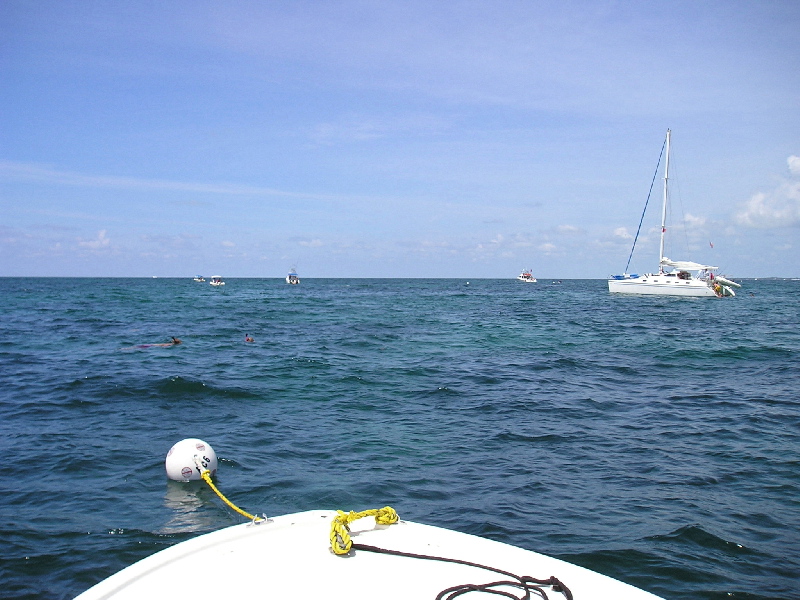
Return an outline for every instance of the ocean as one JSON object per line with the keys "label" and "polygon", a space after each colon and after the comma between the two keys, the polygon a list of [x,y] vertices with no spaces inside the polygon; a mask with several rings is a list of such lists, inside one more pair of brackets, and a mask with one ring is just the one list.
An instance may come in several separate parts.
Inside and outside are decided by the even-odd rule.
{"label": "ocean", "polygon": [[[248,513],[274,515],[314,509],[363,510],[391,505],[403,519],[441,526],[506,542],[585,566],[669,599],[800,599],[800,280],[745,280],[736,298],[710,300],[609,295],[605,280],[540,281],[440,279],[305,279],[296,287],[277,279],[229,279],[223,289],[185,279],[3,278],[0,311],[0,431],[3,461],[0,487],[0,596],[7,599],[69,599],[134,561],[196,535],[244,521],[201,482],[182,484],[166,480],[165,453],[180,439],[197,437],[211,445],[219,457],[218,488]],[[202,565],[196,576],[214,576],[214,565]],[[138,347],[168,342],[175,335],[181,345]]]}

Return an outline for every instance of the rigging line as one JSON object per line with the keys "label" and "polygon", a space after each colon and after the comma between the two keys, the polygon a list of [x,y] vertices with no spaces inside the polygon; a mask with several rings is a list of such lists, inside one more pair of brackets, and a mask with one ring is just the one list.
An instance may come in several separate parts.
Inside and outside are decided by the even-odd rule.
{"label": "rigging line", "polygon": [[647,198],[633,244],[624,272],[627,274],[632,257],[640,232],[643,221],[652,191],[658,172],[660,166],[660,162],[663,156],[666,143],[666,137],[664,142],[663,142],[661,151],[648,194]]}

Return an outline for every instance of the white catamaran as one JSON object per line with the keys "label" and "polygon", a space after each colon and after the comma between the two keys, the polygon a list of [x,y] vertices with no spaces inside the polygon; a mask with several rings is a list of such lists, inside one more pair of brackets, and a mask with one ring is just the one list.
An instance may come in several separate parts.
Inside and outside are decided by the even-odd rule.
{"label": "white catamaran", "polygon": [[641,275],[633,274],[614,275],[608,281],[609,291],[617,293],[702,297],[712,297],[735,296],[733,289],[741,287],[739,284],[713,273],[718,267],[687,261],[674,261],[664,256],[664,244],[668,194],[670,147],[670,137],[671,131],[667,130],[665,144],[666,149],[659,257],[659,272]]}

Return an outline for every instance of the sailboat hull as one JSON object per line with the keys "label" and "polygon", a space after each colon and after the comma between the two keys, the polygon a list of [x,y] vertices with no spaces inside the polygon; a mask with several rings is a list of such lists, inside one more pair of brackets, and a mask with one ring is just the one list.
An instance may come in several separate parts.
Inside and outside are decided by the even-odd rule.
{"label": "sailboat hull", "polygon": [[657,275],[659,276],[645,276],[633,279],[613,279],[608,281],[609,292],[615,293],[649,295],[659,295],[689,297],[717,297],[715,291],[703,280],[693,278],[684,280],[673,276]]}

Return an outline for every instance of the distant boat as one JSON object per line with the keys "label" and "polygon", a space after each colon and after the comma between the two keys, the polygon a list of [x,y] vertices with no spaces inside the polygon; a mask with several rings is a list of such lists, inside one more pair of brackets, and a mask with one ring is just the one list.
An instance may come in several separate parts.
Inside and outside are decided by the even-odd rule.
{"label": "distant boat", "polygon": [[[665,142],[666,154],[664,177],[658,273],[644,274],[646,275],[632,274],[614,275],[608,281],[609,291],[614,293],[700,297],[712,297],[735,296],[733,288],[742,286],[730,280],[712,273],[719,268],[690,261],[674,261],[664,256],[664,241],[666,230],[666,217],[667,213],[671,130],[667,129]],[[632,248],[630,256],[634,253]]]}
{"label": "distant boat", "polygon": [[300,283],[300,279],[295,269],[291,269],[289,273],[287,274],[286,279],[286,284],[296,285]]}
{"label": "distant boat", "polygon": [[204,282],[206,281],[204,277],[201,275],[196,275],[193,280],[196,282]]}
{"label": "distant boat", "polygon": [[524,281],[522,282],[534,283],[538,281],[532,274],[532,270],[524,270],[521,274],[517,276],[517,280]]}
{"label": "distant boat", "polygon": [[212,276],[211,278],[210,285],[215,286],[224,286],[225,282],[223,281],[221,276]]}

